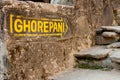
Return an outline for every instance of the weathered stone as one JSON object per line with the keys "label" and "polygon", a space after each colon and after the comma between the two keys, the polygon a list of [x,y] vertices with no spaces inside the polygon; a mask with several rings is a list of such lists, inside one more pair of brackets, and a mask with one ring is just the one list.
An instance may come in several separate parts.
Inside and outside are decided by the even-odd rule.
{"label": "weathered stone", "polygon": [[102,26],[102,29],[108,31],[113,31],[119,33],[120,33],[120,26]]}
{"label": "weathered stone", "polygon": [[117,42],[113,43],[107,46],[107,48],[120,48],[120,42]]}
{"label": "weathered stone", "polygon": [[99,45],[109,44],[115,42],[119,40],[119,37],[113,38],[109,38],[101,36],[96,36],[96,44]]}
{"label": "weathered stone", "polygon": [[114,50],[116,51],[112,51],[110,55],[110,58],[113,62],[120,63],[120,50]]}
{"label": "weathered stone", "polygon": [[119,35],[115,32],[103,32],[102,35],[104,37],[117,38],[119,38]]}
{"label": "weathered stone", "polygon": [[106,58],[111,50],[112,49],[107,49],[103,46],[97,46],[90,48],[84,51],[79,52],[73,55],[76,57],[88,58],[86,57],[90,58],[101,59]]}

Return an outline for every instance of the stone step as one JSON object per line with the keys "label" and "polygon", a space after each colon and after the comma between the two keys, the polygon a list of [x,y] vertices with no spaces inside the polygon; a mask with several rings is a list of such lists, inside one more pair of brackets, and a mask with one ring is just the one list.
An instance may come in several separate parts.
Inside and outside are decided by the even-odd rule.
{"label": "stone step", "polygon": [[110,55],[110,58],[112,62],[112,66],[116,69],[120,70],[120,49],[117,50],[113,51],[112,51]]}
{"label": "stone step", "polygon": [[108,49],[104,46],[95,46],[93,47],[88,49],[84,51],[81,51],[73,55],[76,57],[85,58],[87,57],[88,58],[100,59],[103,59],[107,57],[109,54],[111,50],[112,49]]}
{"label": "stone step", "polygon": [[[79,52],[73,55],[76,57],[76,62],[75,67],[79,68],[92,69],[99,69],[106,70],[110,70],[114,68],[115,69],[120,69],[120,49],[114,48],[109,48],[105,46],[95,46],[93,47],[88,49],[84,51]],[[112,44],[110,45],[113,45],[118,44],[116,43]]]}
{"label": "stone step", "polygon": [[112,51],[110,55],[110,58],[113,62],[120,63],[120,50],[114,50],[116,51]]}
{"label": "stone step", "polygon": [[70,71],[63,72],[54,76],[55,77],[51,77],[53,78],[49,80],[120,80],[120,71],[115,70],[109,71],[94,70],[84,69],[74,69],[72,70],[68,70]]}
{"label": "stone step", "polygon": [[95,37],[95,41],[96,45],[104,45],[113,43],[119,40],[119,37],[113,37],[115,38],[109,37],[104,37],[101,35]]}
{"label": "stone step", "polygon": [[96,34],[95,41],[96,45],[104,45],[113,43],[119,41],[120,37],[120,26],[101,26],[101,28],[96,29]]}
{"label": "stone step", "polygon": [[120,33],[120,26],[102,26],[101,28],[106,31],[113,31],[117,33]]}
{"label": "stone step", "polygon": [[109,70],[113,69],[112,63],[109,57],[108,58],[110,51],[111,53],[112,49],[107,49],[107,47],[105,46],[97,46],[90,48],[84,51],[79,52],[73,55],[76,57],[76,62],[75,67],[79,68],[90,69],[96,69]]}
{"label": "stone step", "polygon": [[120,42],[116,42],[114,43],[113,43],[109,45],[107,45],[107,48],[120,48]]}
{"label": "stone step", "polygon": [[103,38],[104,37],[115,38],[119,38],[119,34],[118,34],[115,32],[108,32],[106,31],[102,33]]}
{"label": "stone step", "polygon": [[110,48],[113,47],[119,47],[120,42],[116,43],[114,43],[110,45],[106,46],[95,46],[84,51],[79,52],[75,54],[74,55],[76,59],[75,67],[79,68],[92,69],[99,69],[106,70],[110,70],[114,68],[115,69],[120,69],[120,49],[118,48]]}

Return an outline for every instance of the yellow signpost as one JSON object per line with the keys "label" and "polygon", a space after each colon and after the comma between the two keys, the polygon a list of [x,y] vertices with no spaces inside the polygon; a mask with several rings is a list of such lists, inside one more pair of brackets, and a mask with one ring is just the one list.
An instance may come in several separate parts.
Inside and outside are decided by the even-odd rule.
{"label": "yellow signpost", "polygon": [[28,17],[18,16],[11,14],[10,15],[10,33],[14,34],[14,36],[58,36],[62,37],[64,33],[65,35],[67,31],[68,33],[68,24],[61,18],[55,18],[57,19],[49,18],[42,18],[36,19]]}

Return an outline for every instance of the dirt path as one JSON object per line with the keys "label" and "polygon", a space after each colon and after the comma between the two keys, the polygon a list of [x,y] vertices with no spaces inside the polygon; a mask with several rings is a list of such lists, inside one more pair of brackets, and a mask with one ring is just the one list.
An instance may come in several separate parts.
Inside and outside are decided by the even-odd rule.
{"label": "dirt path", "polygon": [[82,69],[77,69],[73,70],[63,73],[58,76],[55,77],[54,80],[120,80],[120,71],[116,70],[108,71],[94,70]]}

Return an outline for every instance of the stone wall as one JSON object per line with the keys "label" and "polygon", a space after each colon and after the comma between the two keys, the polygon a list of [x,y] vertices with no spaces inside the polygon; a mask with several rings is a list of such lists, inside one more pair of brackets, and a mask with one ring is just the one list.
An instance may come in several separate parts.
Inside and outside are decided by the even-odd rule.
{"label": "stone wall", "polygon": [[[2,9],[2,17],[3,15],[2,21],[2,23],[4,19],[4,25],[2,25],[1,29],[3,36],[4,34],[4,39],[7,45],[8,55],[9,67],[9,71],[8,75],[10,80],[47,80],[49,76],[51,76],[55,74],[68,68],[74,67],[73,66],[73,55],[75,51],[78,51],[83,50],[92,46],[95,42],[95,30],[96,28],[101,26],[102,25],[112,25],[113,23],[114,17],[113,13],[112,2],[108,0],[105,1],[101,0],[76,0],[76,4],[75,7],[71,6],[54,5],[41,3],[25,2],[15,2],[9,3],[11,2],[6,2],[4,3],[4,7]],[[9,16],[12,12],[12,14],[21,15],[27,17],[32,17],[36,18],[45,17],[59,17],[64,19],[68,23],[69,27],[69,32],[64,36],[62,38],[58,37],[15,37],[11,34],[9,34],[9,29],[6,27],[9,27]]]}

